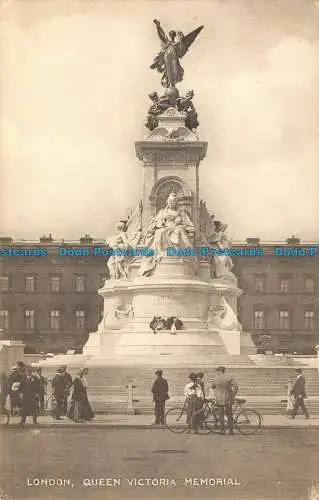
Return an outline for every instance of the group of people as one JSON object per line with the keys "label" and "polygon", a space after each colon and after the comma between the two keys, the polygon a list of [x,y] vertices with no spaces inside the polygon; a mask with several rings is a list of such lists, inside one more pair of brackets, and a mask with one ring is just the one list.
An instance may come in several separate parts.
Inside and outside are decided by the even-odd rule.
{"label": "group of people", "polygon": [[[227,425],[229,434],[233,434],[233,428],[234,424],[233,415],[233,406],[238,390],[238,384],[234,379],[226,373],[226,368],[221,366],[216,369],[215,379],[210,381],[208,394],[205,393],[204,373],[203,372],[189,374],[189,381],[184,388],[184,393],[186,404],[188,432],[198,433],[198,429],[201,424],[194,416],[195,412],[202,408],[206,399],[215,400],[218,410],[218,418],[221,435],[226,433],[225,414],[227,417]],[[158,369],[155,373],[156,377],[151,390],[155,407],[155,425],[165,425],[165,404],[169,397],[169,388],[167,380],[163,376],[163,371]],[[309,413],[304,401],[307,397],[305,379],[300,368],[296,368],[296,378],[291,388],[290,395],[293,399],[291,418],[295,418],[300,407],[305,418],[309,418]]]}
{"label": "group of people", "polygon": [[9,409],[11,416],[21,416],[20,426],[24,426],[28,415],[32,416],[34,425],[36,424],[38,415],[44,414],[46,386],[48,382],[42,374],[42,368],[29,366],[19,360],[16,365],[12,367],[7,378],[7,385],[6,389]]}
{"label": "group of people", "polygon": [[[67,367],[64,365],[58,369],[52,381],[52,393],[53,399],[52,410],[52,414],[55,419],[60,420],[65,416],[71,419],[75,422],[83,422],[92,420],[95,416],[88,399],[87,389],[88,385],[87,379],[88,369],[84,367],[72,381],[71,375],[67,372]],[[68,400],[71,392],[71,388],[73,388],[70,407],[68,409]]]}
{"label": "group of people", "polygon": [[[25,365],[21,360],[16,365],[12,367],[7,378],[6,390],[8,403],[6,407],[12,416],[21,416],[20,426],[24,427],[27,416],[31,416],[34,424],[37,424],[37,419],[39,415],[43,415],[45,410],[45,398],[47,391],[48,381],[42,374],[42,368],[38,367]],[[94,413],[89,402],[87,392],[87,381],[86,377],[88,372],[87,368],[82,369],[74,379],[68,372],[65,365],[59,368],[52,380],[52,415],[55,419],[60,420],[66,415],[75,422],[82,422],[94,419]],[[68,409],[68,399],[71,393],[73,387],[70,406]]]}
{"label": "group of people", "polygon": [[[210,383],[207,399],[214,399],[218,406],[220,430],[222,434],[226,434],[225,415],[227,416],[228,424],[228,432],[233,435],[233,406],[234,400],[238,391],[238,386],[235,380],[226,374],[226,368],[221,366],[216,369],[216,376]],[[204,373],[191,373],[189,376],[189,381],[184,388],[184,393],[186,404],[188,432],[198,433],[199,423],[193,417],[195,412],[202,408],[206,398],[204,378]],[[153,399],[155,404],[155,425],[165,425],[165,404],[169,397],[169,389],[167,380],[163,376],[163,371],[158,369],[155,373],[157,377],[152,386]]]}

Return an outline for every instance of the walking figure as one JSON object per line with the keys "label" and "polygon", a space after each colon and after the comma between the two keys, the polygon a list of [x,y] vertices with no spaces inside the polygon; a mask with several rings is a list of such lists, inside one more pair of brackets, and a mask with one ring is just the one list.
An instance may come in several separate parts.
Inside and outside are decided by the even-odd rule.
{"label": "walking figure", "polygon": [[305,418],[309,418],[309,414],[304,402],[307,397],[305,386],[306,384],[305,379],[300,368],[295,369],[297,376],[293,386],[291,390],[291,395],[295,397],[294,405],[291,418],[295,418],[299,408],[300,407],[305,417]]}

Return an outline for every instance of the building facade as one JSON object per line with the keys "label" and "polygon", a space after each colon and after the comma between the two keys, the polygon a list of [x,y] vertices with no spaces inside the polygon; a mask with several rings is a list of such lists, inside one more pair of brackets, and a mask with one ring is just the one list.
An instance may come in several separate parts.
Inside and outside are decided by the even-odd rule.
{"label": "building facade", "polygon": [[265,344],[266,350],[272,350],[276,352],[295,352],[307,354],[316,353],[314,348],[319,342],[319,260],[318,243],[302,244],[299,239],[293,237],[288,239],[283,243],[262,243],[257,239],[251,238],[246,241],[246,248],[262,249],[264,255],[255,257],[242,257],[234,258],[234,271],[239,281],[239,286],[244,291],[239,300],[238,314],[244,330],[251,332],[255,343],[261,347]]}
{"label": "building facade", "polygon": [[[34,249],[40,249],[43,255],[31,256],[19,255],[1,256],[0,273],[0,291],[1,295],[0,312],[0,326],[4,338],[23,340],[30,352],[64,352],[68,350],[80,350],[88,337],[88,332],[95,330],[101,317],[103,306],[103,301],[97,292],[108,276],[105,257],[81,255],[66,255],[80,249],[90,249],[98,244],[88,237],[82,238],[81,241],[64,243],[53,241],[52,237],[43,237],[37,242],[13,242],[8,239],[1,239],[0,244],[2,249],[11,248],[17,250],[17,253],[29,253]],[[64,249],[60,256],[60,247]]]}
{"label": "building facade", "polygon": [[[65,352],[70,349],[80,352],[90,332],[95,331],[102,316],[103,302],[97,291],[108,277],[107,258],[103,253],[106,247],[104,242],[97,241],[86,235],[78,241],[68,242],[53,240],[52,236],[40,238],[39,242],[13,241],[9,238],[0,238],[0,327],[3,338],[22,340],[29,352]],[[319,342],[319,253],[310,254],[310,249],[318,248],[318,244],[302,244],[297,238],[291,238],[283,243],[261,243],[258,239],[250,238],[244,243],[233,244],[233,250],[249,250],[251,254],[233,256],[234,270],[243,293],[238,302],[238,314],[244,330],[252,333],[256,345],[272,350],[276,352],[295,352],[310,353]],[[31,255],[37,248],[39,255]],[[11,248],[11,256],[5,253]]]}

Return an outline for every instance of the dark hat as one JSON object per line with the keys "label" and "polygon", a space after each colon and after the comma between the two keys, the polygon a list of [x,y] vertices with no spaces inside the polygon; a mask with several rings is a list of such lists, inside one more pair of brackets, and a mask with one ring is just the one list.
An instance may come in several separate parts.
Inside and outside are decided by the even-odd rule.
{"label": "dark hat", "polygon": [[155,374],[158,375],[162,375],[163,373],[164,372],[160,369],[159,369],[155,371]]}
{"label": "dark hat", "polygon": [[197,378],[203,378],[204,377],[204,373],[202,372],[198,372],[197,374]]}
{"label": "dark hat", "polygon": [[302,371],[302,369],[300,368],[296,368],[295,371],[301,373]]}
{"label": "dark hat", "polygon": [[192,380],[196,380],[197,376],[197,374],[193,372],[189,375],[189,379]]}
{"label": "dark hat", "polygon": [[220,372],[224,373],[226,370],[227,369],[223,366],[219,366],[218,368],[217,366],[216,372]]}

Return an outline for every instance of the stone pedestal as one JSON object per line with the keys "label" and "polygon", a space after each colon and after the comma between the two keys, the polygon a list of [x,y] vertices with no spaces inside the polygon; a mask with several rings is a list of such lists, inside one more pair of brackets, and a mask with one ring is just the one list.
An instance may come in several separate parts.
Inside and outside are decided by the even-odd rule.
{"label": "stone pedestal", "polygon": [[[104,317],[100,324],[97,332],[91,333],[88,341],[83,350],[83,354],[105,357],[111,357],[118,360],[142,358],[157,363],[162,356],[167,356],[173,363],[186,357],[198,361],[212,354],[223,354],[238,355],[242,353],[254,353],[255,349],[248,334],[244,335],[239,329],[225,330],[218,328],[209,322],[208,313],[209,309],[219,305],[222,298],[232,303],[236,302],[241,292],[237,287],[222,280],[207,278],[207,263],[200,263],[194,275],[195,264],[191,260],[172,257],[159,262],[152,277],[137,276],[133,269],[133,279],[119,280],[108,280],[99,292],[104,300]],[[183,329],[178,331],[173,335],[168,331],[160,331],[155,335],[149,326],[153,317],[178,317],[183,323]],[[199,266],[204,271],[199,274]],[[136,261],[133,267],[139,265]]]}

